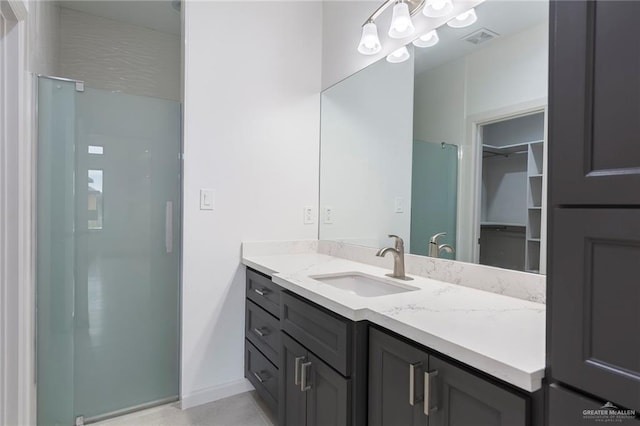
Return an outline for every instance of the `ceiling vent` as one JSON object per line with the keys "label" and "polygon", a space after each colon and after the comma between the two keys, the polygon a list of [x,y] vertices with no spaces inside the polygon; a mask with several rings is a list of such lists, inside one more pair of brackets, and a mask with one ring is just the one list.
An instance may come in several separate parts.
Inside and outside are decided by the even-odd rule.
{"label": "ceiling vent", "polygon": [[493,39],[499,37],[499,34],[485,28],[482,28],[464,37],[463,40],[464,40],[475,45],[478,45]]}

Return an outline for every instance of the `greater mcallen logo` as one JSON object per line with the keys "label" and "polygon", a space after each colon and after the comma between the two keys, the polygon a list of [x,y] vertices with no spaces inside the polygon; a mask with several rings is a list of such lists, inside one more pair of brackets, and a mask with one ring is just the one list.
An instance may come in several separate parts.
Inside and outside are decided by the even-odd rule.
{"label": "greater mcallen logo", "polygon": [[599,409],[595,410],[587,409],[582,412],[584,419],[591,420],[598,422],[621,422],[627,420],[631,420],[635,418],[636,414],[635,410],[630,410],[620,409],[610,402],[608,402]]}

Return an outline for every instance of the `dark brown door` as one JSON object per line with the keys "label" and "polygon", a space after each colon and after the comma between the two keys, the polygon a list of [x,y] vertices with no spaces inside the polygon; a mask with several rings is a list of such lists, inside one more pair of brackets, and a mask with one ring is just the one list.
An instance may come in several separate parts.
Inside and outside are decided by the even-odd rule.
{"label": "dark brown door", "polygon": [[640,17],[640,1],[554,1],[551,10],[550,93],[549,143],[549,189],[552,205],[640,205],[640,30],[638,24]]}
{"label": "dark brown door", "polygon": [[628,408],[640,409],[640,255],[640,209],[592,209],[556,209],[553,213],[554,230],[550,240],[554,255],[550,267],[551,282],[549,288],[551,301],[551,373],[555,379]]}

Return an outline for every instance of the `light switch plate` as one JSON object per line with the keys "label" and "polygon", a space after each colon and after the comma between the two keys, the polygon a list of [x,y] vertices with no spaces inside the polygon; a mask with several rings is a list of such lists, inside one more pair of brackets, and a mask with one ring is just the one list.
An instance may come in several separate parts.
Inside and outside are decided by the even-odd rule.
{"label": "light switch plate", "polygon": [[214,195],[215,193],[213,189],[200,189],[200,210],[214,210]]}
{"label": "light switch plate", "polygon": [[404,198],[402,197],[396,197],[395,200],[395,207],[394,209],[395,213],[404,213]]}

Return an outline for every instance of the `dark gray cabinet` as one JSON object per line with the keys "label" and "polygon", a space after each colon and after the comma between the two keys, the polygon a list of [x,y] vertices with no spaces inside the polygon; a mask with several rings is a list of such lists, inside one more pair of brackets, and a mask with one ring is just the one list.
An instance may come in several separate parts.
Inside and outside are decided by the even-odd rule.
{"label": "dark gray cabinet", "polygon": [[554,231],[551,240],[555,255],[550,265],[550,275],[554,284],[550,288],[552,300],[551,369],[554,379],[621,405],[640,410],[640,341],[637,337],[640,324],[640,210],[628,209],[575,208],[571,209],[554,209],[553,214]]}
{"label": "dark gray cabinet", "polygon": [[530,424],[530,397],[514,392],[429,353],[415,345],[409,344],[378,329],[371,328],[369,339],[369,372],[369,424],[377,426],[424,425],[435,426],[526,426]]}
{"label": "dark gray cabinet", "polygon": [[370,328],[369,343],[369,399],[368,403],[369,425],[373,426],[392,425],[403,425],[410,426],[427,424],[427,417],[424,413],[424,373],[428,367],[428,354],[424,351],[391,336],[375,328]]}
{"label": "dark gray cabinet", "polygon": [[594,420],[585,420],[578,411],[581,404],[593,408],[608,402],[624,408],[640,410],[640,341],[637,337],[640,324],[640,188],[640,35],[636,23],[640,17],[640,1],[551,1],[550,23],[549,168],[547,359],[550,386],[548,394],[548,425],[592,424]]}
{"label": "dark gray cabinet", "polygon": [[350,425],[350,407],[352,403],[350,379],[345,378],[300,344],[282,331],[282,359],[281,380],[282,386],[280,399],[283,403],[280,407],[280,417],[282,425],[297,426],[343,426]]}
{"label": "dark gray cabinet", "polygon": [[248,269],[246,273],[246,292],[247,298],[245,308],[245,376],[251,383],[275,416],[279,412],[280,376],[279,370],[281,345],[280,340],[280,320],[279,322],[281,288],[272,282],[269,277],[252,270]]}
{"label": "dark gray cabinet", "polygon": [[366,353],[366,340],[362,340],[362,335],[366,335],[366,324],[353,322],[345,319],[285,290],[281,296],[281,338],[282,342],[280,380],[282,384],[280,394],[280,417],[282,426],[331,426],[366,425],[366,406],[361,397],[366,394],[366,355],[359,359],[358,355]]}
{"label": "dark gray cabinet", "polygon": [[553,1],[551,10],[549,104],[549,189],[553,202],[558,205],[640,205],[640,140],[640,50],[640,35],[637,24],[640,14],[640,1]]}

